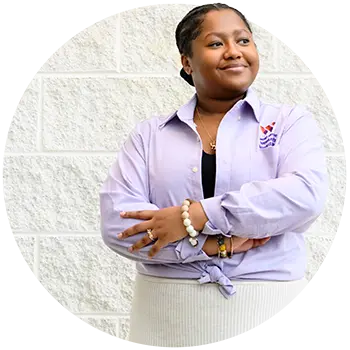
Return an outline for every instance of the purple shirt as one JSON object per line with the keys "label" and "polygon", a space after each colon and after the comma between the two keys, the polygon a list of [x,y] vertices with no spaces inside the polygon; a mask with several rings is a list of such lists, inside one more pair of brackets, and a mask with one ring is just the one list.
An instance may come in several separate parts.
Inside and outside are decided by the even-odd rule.
{"label": "purple shirt", "polygon": [[[324,151],[319,129],[312,115],[302,106],[264,103],[260,101],[253,89],[249,87],[246,97],[235,104],[226,114],[220,123],[217,135],[215,196],[204,200],[201,179],[202,143],[193,120],[197,98],[196,94],[176,112],[166,117],[155,117],[139,123],[122,147],[100,191],[101,231],[105,244],[116,253],[136,261],[136,267],[139,273],[161,277],[198,279],[199,283],[216,282],[224,297],[235,294],[235,287],[231,280],[264,280],[287,281],[303,278],[306,266],[306,253],[304,233],[323,211],[328,189],[328,182]],[[190,244],[187,237],[164,248],[152,260],[147,257],[151,244],[135,253],[128,253],[127,248],[144,236],[144,232],[123,240],[117,239],[117,234],[139,222],[135,219],[124,219],[119,216],[120,211],[153,210],[180,205],[186,197],[200,201],[209,220],[199,236],[199,245],[194,249]],[[249,238],[272,237],[264,246],[233,255],[232,259],[222,259],[215,256],[209,256],[201,249],[208,235],[215,235],[220,233],[228,237],[232,235]]]}

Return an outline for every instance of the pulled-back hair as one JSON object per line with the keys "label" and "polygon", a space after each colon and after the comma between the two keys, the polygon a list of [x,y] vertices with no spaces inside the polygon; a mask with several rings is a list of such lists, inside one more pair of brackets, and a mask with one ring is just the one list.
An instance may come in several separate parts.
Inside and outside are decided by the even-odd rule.
{"label": "pulled-back hair", "polygon": [[213,10],[229,9],[235,12],[243,21],[247,27],[250,32],[252,33],[251,27],[245,17],[240,11],[225,4],[219,3],[203,5],[194,8],[189,12],[186,15],[178,24],[175,32],[176,44],[180,53],[186,55],[184,56],[192,57],[192,41],[196,39],[200,34],[202,29],[201,24],[203,23],[205,15],[209,12]]}
{"label": "pulled-back hair", "polygon": [[[202,24],[204,20],[207,13],[213,10],[218,11],[224,9],[229,9],[235,12],[243,21],[247,27],[252,34],[252,30],[249,23],[245,17],[240,11],[225,4],[219,3],[215,3],[213,4],[208,4],[199,6],[194,8],[188,12],[185,16],[178,24],[175,32],[176,44],[180,53],[186,56],[191,58],[193,54],[192,47],[192,41],[196,39],[200,35],[202,28]],[[182,68],[180,74],[190,85],[194,86],[193,81],[191,76],[186,73]]]}

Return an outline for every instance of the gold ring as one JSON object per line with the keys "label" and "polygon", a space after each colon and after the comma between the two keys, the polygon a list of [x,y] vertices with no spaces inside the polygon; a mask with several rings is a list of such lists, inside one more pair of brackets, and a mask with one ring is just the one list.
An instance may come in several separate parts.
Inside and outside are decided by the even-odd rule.
{"label": "gold ring", "polygon": [[152,233],[152,229],[147,229],[147,233],[149,238],[150,238],[151,241],[155,241],[156,240]]}

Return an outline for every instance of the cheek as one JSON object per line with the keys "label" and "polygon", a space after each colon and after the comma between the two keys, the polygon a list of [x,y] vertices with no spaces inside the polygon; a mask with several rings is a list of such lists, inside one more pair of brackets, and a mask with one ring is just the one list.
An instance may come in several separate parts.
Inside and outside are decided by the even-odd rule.
{"label": "cheek", "polygon": [[202,58],[204,59],[197,63],[197,74],[198,76],[202,76],[203,78],[207,77],[211,77],[216,73],[216,69],[218,65],[218,63],[217,59],[207,55],[207,56]]}
{"label": "cheek", "polygon": [[208,53],[204,55],[204,53],[201,57],[200,63],[199,61],[198,63],[198,67],[199,66],[203,73],[206,72],[207,72],[208,68],[216,68],[218,65],[220,61],[220,56],[219,56],[213,52],[214,53],[208,54]]}
{"label": "cheek", "polygon": [[249,63],[250,67],[250,71],[255,74],[258,72],[260,66],[260,62],[259,57],[258,55],[248,55],[250,56],[246,56],[247,62]]}
{"label": "cheek", "polygon": [[254,72],[258,73],[256,72],[258,71],[260,66],[260,61],[258,56],[254,62],[254,66],[253,64],[254,70]]}
{"label": "cheek", "polygon": [[259,55],[257,51],[255,51],[251,53],[250,52],[249,59],[251,62],[251,64],[257,67],[259,67],[260,62],[260,58]]}
{"label": "cheek", "polygon": [[256,56],[255,61],[256,59],[256,66],[259,67],[260,65],[260,58],[257,52]]}
{"label": "cheek", "polygon": [[244,57],[248,60],[252,60],[256,61],[258,59],[259,55],[257,47],[256,47],[252,44],[248,45],[250,46],[242,46],[242,51],[241,51]]}

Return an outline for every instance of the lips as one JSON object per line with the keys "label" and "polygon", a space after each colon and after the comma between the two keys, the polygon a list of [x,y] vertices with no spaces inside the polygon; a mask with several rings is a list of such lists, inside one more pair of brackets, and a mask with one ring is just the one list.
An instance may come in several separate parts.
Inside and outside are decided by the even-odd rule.
{"label": "lips", "polygon": [[224,70],[229,70],[227,69],[237,70],[242,69],[247,67],[246,65],[242,64],[229,64],[231,65],[227,65],[222,68],[219,69]]}
{"label": "lips", "polygon": [[219,69],[229,74],[229,73],[236,74],[240,74],[246,71],[247,66],[242,64],[231,64]]}

